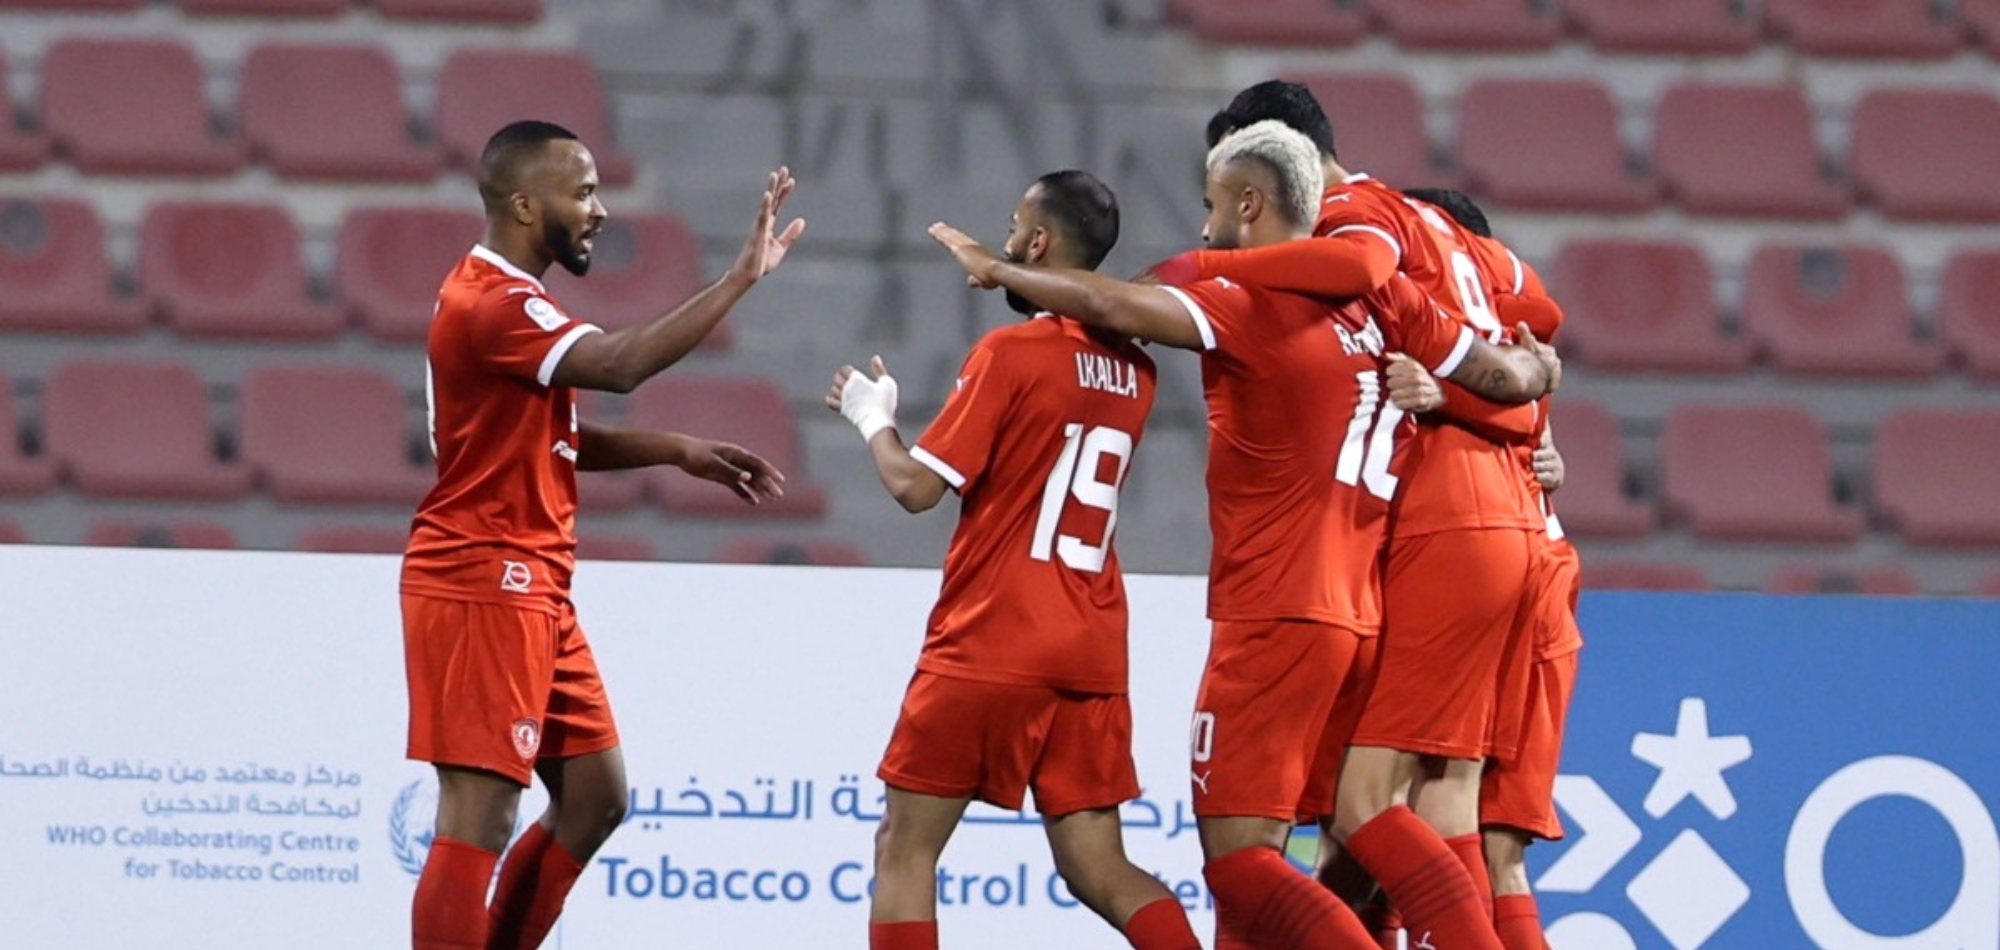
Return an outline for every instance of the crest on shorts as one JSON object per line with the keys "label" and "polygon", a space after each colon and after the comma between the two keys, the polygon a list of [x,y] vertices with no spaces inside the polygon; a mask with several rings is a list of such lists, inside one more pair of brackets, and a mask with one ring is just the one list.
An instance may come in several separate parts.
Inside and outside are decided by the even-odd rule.
{"label": "crest on shorts", "polygon": [[520,593],[530,593],[533,578],[531,569],[525,562],[503,561],[503,574],[500,587],[505,591]]}
{"label": "crest on shorts", "polygon": [[524,759],[532,760],[539,749],[541,738],[541,725],[536,719],[525,717],[516,721],[510,728],[510,734],[515,751]]}

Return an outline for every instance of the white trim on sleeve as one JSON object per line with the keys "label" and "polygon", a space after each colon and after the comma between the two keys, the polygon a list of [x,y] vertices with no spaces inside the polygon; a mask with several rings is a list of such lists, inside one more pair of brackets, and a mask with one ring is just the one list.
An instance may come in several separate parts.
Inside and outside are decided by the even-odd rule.
{"label": "white trim on sleeve", "polygon": [[1439,378],[1448,378],[1458,369],[1471,350],[1477,338],[1472,329],[1461,325],[1457,342],[1448,357],[1432,370],[1433,375]]}
{"label": "white trim on sleeve", "polygon": [[538,382],[545,387],[551,386],[553,374],[564,357],[581,338],[591,333],[603,332],[599,327],[589,324],[580,324],[568,330],[548,351],[538,369],[537,378]]}
{"label": "white trim on sleeve", "polygon": [[1399,242],[1388,232],[1380,228],[1370,225],[1349,225],[1337,228],[1325,235],[1330,238],[1349,232],[1357,231],[1371,233],[1380,237],[1387,242],[1400,262],[1402,258],[1403,252]]}
{"label": "white trim on sleeve", "polygon": [[919,445],[911,448],[910,453],[914,459],[940,476],[955,490],[962,489],[966,480],[964,476],[950,465]]}
{"label": "white trim on sleeve", "polygon": [[1205,351],[1214,351],[1217,347],[1217,342],[1213,328],[1205,313],[1196,301],[1182,290],[1172,287],[1163,288],[1182,303],[1196,327]]}
{"label": "white trim on sleeve", "polygon": [[1518,295],[1522,292],[1525,284],[1525,272],[1523,262],[1509,249],[1509,255],[1513,270],[1513,293]]}

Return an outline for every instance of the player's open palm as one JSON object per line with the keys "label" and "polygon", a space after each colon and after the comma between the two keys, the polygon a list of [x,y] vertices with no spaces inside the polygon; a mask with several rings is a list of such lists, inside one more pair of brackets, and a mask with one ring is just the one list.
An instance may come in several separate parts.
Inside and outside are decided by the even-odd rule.
{"label": "player's open palm", "polygon": [[687,474],[727,486],[750,505],[757,505],[783,496],[784,475],[765,459],[735,444],[692,439],[681,467]]}
{"label": "player's open palm", "polygon": [[788,168],[782,166],[767,177],[767,186],[760,199],[760,205],[752,230],[733,267],[733,271],[753,281],[757,280],[775,270],[805,231],[806,223],[803,218],[795,218],[781,231],[777,230],[777,223],[785,203],[795,189],[796,183]]}
{"label": "player's open palm", "polygon": [[999,285],[994,277],[994,270],[1005,261],[1002,257],[967,234],[943,222],[936,222],[929,227],[928,233],[952,254],[956,262],[968,273],[968,285],[984,289],[994,289]]}

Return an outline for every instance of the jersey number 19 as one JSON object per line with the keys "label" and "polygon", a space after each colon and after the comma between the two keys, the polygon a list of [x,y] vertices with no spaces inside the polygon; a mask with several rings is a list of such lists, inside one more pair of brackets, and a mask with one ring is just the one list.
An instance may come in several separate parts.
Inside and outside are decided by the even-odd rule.
{"label": "jersey number 19", "polygon": [[[1094,573],[1102,571],[1113,539],[1121,484],[1129,467],[1134,442],[1130,434],[1104,425],[1087,429],[1080,423],[1070,423],[1065,428],[1066,443],[1045,485],[1037,523],[1033,534],[1030,554],[1035,560],[1046,561],[1058,556],[1064,565],[1079,571]],[[1102,538],[1094,544],[1074,536],[1058,533],[1061,516],[1071,501],[1108,513]],[[1117,458],[1116,472],[1110,482],[1100,481],[1099,472],[1104,456]]]}

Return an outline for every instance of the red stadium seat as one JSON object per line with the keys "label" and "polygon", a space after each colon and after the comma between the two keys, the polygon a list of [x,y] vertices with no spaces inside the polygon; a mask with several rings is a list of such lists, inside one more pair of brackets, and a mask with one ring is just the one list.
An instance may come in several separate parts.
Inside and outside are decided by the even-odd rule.
{"label": "red stadium seat", "polygon": [[0,328],[65,332],[137,332],[145,327],[148,307],[143,300],[113,293],[113,270],[108,257],[104,226],[88,202],[70,199],[8,199],[0,202],[0,288]]}
{"label": "red stadium seat", "polygon": [[1937,373],[1943,366],[1943,350],[1932,341],[1917,340],[1913,309],[1906,297],[1902,267],[1887,250],[1868,246],[1816,247],[1778,245],[1759,248],[1746,269],[1743,311],[1749,330],[1768,351],[1773,367],[1789,373],[1916,377]]}
{"label": "red stadium seat", "polygon": [[575,132],[594,155],[602,181],[608,185],[628,184],[635,174],[631,159],[620,152],[611,140],[608,99],[592,62],[581,53],[511,49],[460,49],[449,56],[438,74],[434,128],[449,160],[462,168],[472,168],[489,137],[507,124],[529,116],[557,123]]}
{"label": "red stadium seat", "polygon": [[1687,564],[1628,562],[1603,562],[1587,558],[1582,563],[1581,578],[1584,588],[1594,590],[1659,591],[1666,592],[1712,590],[1712,582],[1701,568]]}
{"label": "red stadium seat", "polygon": [[1958,0],[1959,15],[1974,37],[1983,47],[1989,57],[2000,59],[2000,0]]}
{"label": "red stadium seat", "polygon": [[205,77],[192,49],[173,40],[69,38],[51,45],[41,63],[40,117],[60,153],[85,174],[135,174],[217,175],[234,173],[243,166],[245,149],[239,140],[218,135],[204,89]]}
{"label": "red stadium seat", "polygon": [[864,552],[854,545],[841,541],[805,539],[785,539],[753,536],[733,539],[723,544],[717,551],[714,559],[717,563],[740,564],[846,566],[868,566],[870,562]]}
{"label": "red stadium seat", "polygon": [[1755,48],[1759,40],[1760,21],[1732,0],[1564,0],[1564,9],[1597,49],[1614,52],[1702,54],[1744,54]]}
{"label": "red stadium seat", "polygon": [[1598,404],[1558,398],[1551,413],[1556,442],[1565,461],[1565,485],[1553,496],[1554,506],[1567,533],[1599,537],[1630,538],[1646,535],[1653,526],[1653,514],[1647,504],[1626,496],[1626,457],[1616,418]]}
{"label": "red stadium seat", "polygon": [[723,486],[689,477],[677,469],[659,468],[645,470],[653,496],[669,512],[725,517],[818,518],[825,514],[826,494],[801,471],[802,457],[796,423],[781,391],[767,380],[742,378],[701,378],[662,376],[642,385],[631,398],[627,422],[635,427],[678,432],[736,443],[762,456],[787,475],[784,498],[752,507]]}
{"label": "red stadium seat", "polygon": [[1667,418],[1662,439],[1663,500],[1670,517],[1691,527],[1696,536],[1705,539],[1814,542],[1848,542],[1857,538],[1862,522],[1857,512],[1839,507],[1834,500],[1834,474],[1827,433],[1817,418],[1803,408],[1780,406],[1722,406],[1680,405]]}
{"label": "red stadium seat", "polygon": [[18,437],[18,421],[12,387],[4,374],[0,374],[0,496],[30,496],[44,494],[55,487],[56,473],[54,463],[46,458],[28,456],[23,450]]}
{"label": "red stadium seat", "polygon": [[[543,278],[549,290],[573,316],[612,330],[637,325],[662,315],[698,291],[703,284],[701,248],[693,233],[679,217],[669,213],[618,215],[608,218],[594,244],[591,267],[586,278],[577,278],[556,266]],[[716,333],[704,345],[714,346]],[[717,331],[726,331],[726,321]]]}
{"label": "red stadium seat", "polygon": [[89,497],[166,498],[225,500],[243,497],[250,488],[252,471],[245,465],[218,460],[206,389],[191,367],[178,363],[79,360],[59,366],[47,380],[43,408],[46,448],[72,486]]}
{"label": "red stadium seat", "polygon": [[[39,168],[47,159],[51,145],[45,135],[18,127],[14,117],[19,111],[5,83],[0,83],[0,172],[26,172]],[[4,55],[0,55],[0,78],[8,75],[8,65]]]}
{"label": "red stadium seat", "polygon": [[614,561],[659,561],[658,552],[650,542],[643,538],[632,536],[604,535],[586,530],[579,531],[577,558],[585,560]]}
{"label": "red stadium seat", "polygon": [[30,543],[30,539],[26,532],[17,525],[6,521],[0,521],[0,544],[25,544]]}
{"label": "red stadium seat", "polygon": [[1874,58],[1884,57],[1939,58],[1952,54],[1959,43],[1953,27],[1933,14],[1931,0],[1766,0],[1765,7],[1771,24],[1793,49],[1816,56]]}
{"label": "red stadium seat", "polygon": [[149,293],[177,331],[187,336],[286,339],[327,338],[340,334],[345,320],[340,308],[310,300],[299,232],[282,206],[253,203],[189,201],[160,203],[148,210],[141,228],[140,278]]}
{"label": "red stadium seat", "polygon": [[390,528],[348,524],[328,524],[309,528],[300,532],[292,545],[295,550],[324,553],[377,554],[403,554],[410,533],[407,527]]}
{"label": "red stadium seat", "polygon": [[1456,176],[1440,171],[1424,122],[1424,106],[1414,85],[1406,75],[1395,73],[1304,73],[1284,77],[1308,86],[1330,118],[1339,155],[1344,166],[1364,171],[1396,187],[1454,186]]}
{"label": "red stadium seat", "polygon": [[1846,215],[1850,203],[1846,194],[1826,177],[1809,104],[1799,89],[1789,86],[1746,86],[1693,83],[1673,87],[1664,94],[1656,110],[1654,167],[1668,188],[1670,199],[1696,214],[1749,215],[1826,219]]}
{"label": "red stadium seat", "polygon": [[55,10],[66,12],[116,12],[137,10],[152,0],[0,0],[0,9]]}
{"label": "red stadium seat", "polygon": [[399,208],[375,207],[350,210],[339,232],[335,279],[339,293],[353,315],[373,338],[388,341],[425,341],[443,281],[482,236],[485,221],[478,213],[440,208]]}
{"label": "red stadium seat", "polygon": [[2000,468],[2000,410],[1904,409],[1884,416],[1876,429],[1873,447],[1873,492],[1878,512],[1910,543],[1928,545],[2000,545]]}
{"label": "red stadium seat", "polygon": [[198,16],[249,16],[299,18],[318,17],[337,17],[351,8],[351,0],[175,0],[176,5],[187,14]]}
{"label": "red stadium seat", "polygon": [[1561,18],[1527,0],[1370,0],[1370,5],[1397,44],[1408,48],[1488,51],[1493,50],[1540,50],[1552,47],[1562,32]]}
{"label": "red stadium seat", "polygon": [[1365,12],[1333,0],[1169,0],[1167,13],[1171,21],[1187,25],[1197,37],[1210,43],[1331,48],[1353,45],[1368,32]]}
{"label": "red stadium seat", "polygon": [[625,510],[635,507],[643,500],[644,482],[639,474],[631,472],[590,471],[577,473],[580,509],[586,512]]}
{"label": "red stadium seat", "polygon": [[1460,102],[1457,156],[1474,189],[1497,202],[1518,207],[1636,213],[1654,206],[1658,187],[1631,172],[1619,134],[1618,111],[1607,88],[1594,82],[1559,80],[1484,80],[1473,83]]}
{"label": "red stadium seat", "polygon": [[240,546],[233,531],[221,524],[195,521],[147,522],[116,520],[94,524],[86,533],[83,543],[90,546],[107,547],[234,550]]}
{"label": "red stadium seat", "polygon": [[1983,91],[1876,90],[1863,95],[1853,117],[1850,166],[1859,191],[1889,218],[1925,220],[1988,221],[2000,219],[2000,100]]}
{"label": "red stadium seat", "polygon": [[1946,266],[1941,283],[1939,310],[1940,336],[1970,374],[1983,379],[2000,381],[2000,248],[1962,251],[1952,257]]}
{"label": "red stadium seat", "polygon": [[334,504],[369,503],[413,507],[436,480],[434,470],[412,461],[404,395],[393,380],[372,369],[267,366],[251,371],[241,383],[242,457],[260,472],[265,489],[280,502]]}
{"label": "red stadium seat", "polygon": [[541,19],[543,0],[373,0],[373,6],[385,17],[392,19],[473,22],[528,23]]}
{"label": "red stadium seat", "polygon": [[1574,241],[1561,249],[1550,272],[1551,287],[1566,309],[1562,348],[1585,365],[1620,371],[1737,372],[1749,366],[1752,350],[1745,340],[1724,335],[1714,294],[1714,277],[1703,253],[1690,244],[1620,239]]}
{"label": "red stadium seat", "polygon": [[2000,598],[2000,570],[1996,570],[1982,579],[1975,589],[1974,596],[1979,596],[1993,598]]}
{"label": "red stadium seat", "polygon": [[268,42],[251,50],[242,68],[240,110],[243,133],[264,160],[282,177],[309,179],[372,179],[425,182],[434,178],[441,162],[435,152],[413,141],[398,66],[385,50],[374,46],[328,46]]}
{"label": "red stadium seat", "polygon": [[1850,593],[1877,596],[1916,596],[1922,593],[1919,583],[1907,571],[1896,567],[1878,567],[1855,570],[1800,564],[1779,568],[1767,580],[1763,590],[1768,593],[1785,594]]}

